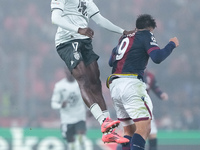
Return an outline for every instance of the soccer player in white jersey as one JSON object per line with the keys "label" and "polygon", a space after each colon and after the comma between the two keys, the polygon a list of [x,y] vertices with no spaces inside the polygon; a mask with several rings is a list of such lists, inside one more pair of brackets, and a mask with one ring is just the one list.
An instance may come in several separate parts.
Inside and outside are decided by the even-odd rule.
{"label": "soccer player in white jersey", "polygon": [[88,27],[89,19],[91,19],[99,25],[104,28],[112,32],[123,34],[128,34],[133,31],[127,31],[115,25],[101,15],[98,8],[94,3],[93,0],[52,0],[51,3],[52,17],[51,15],[52,23],[57,25],[58,29],[55,38],[55,42],[57,51],[62,60],[63,60],[71,72],[74,77],[77,81],[79,85],[82,97],[85,103],[90,110],[94,117],[97,119],[101,126],[102,133],[109,133],[107,134],[103,134],[102,138],[103,142],[110,142],[125,143],[129,141],[125,138],[121,137],[112,130],[111,129],[119,125],[120,121],[110,119],[110,115],[107,109],[105,101],[102,94],[101,84],[100,77],[100,73],[97,61],[99,57],[93,50],[92,44],[92,40],[94,33],[92,29]]}
{"label": "soccer player in white jersey", "polygon": [[68,148],[68,150],[80,150],[85,149],[92,150],[92,145],[86,137],[85,135],[86,131],[86,107],[83,101],[81,96],[80,91],[78,84],[68,70],[66,70],[66,74],[67,76],[59,81],[55,84],[54,90],[51,101],[51,107],[54,109],[60,109],[61,129],[62,135],[65,140],[66,140]]}

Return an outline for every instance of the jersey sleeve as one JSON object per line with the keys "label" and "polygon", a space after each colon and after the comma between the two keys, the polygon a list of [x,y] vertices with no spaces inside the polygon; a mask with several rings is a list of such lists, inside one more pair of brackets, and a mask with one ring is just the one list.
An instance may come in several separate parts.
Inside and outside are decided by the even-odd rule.
{"label": "jersey sleeve", "polygon": [[65,0],[51,0],[51,10],[55,9],[59,9],[64,10],[64,8]]}
{"label": "jersey sleeve", "polygon": [[61,95],[60,89],[56,84],[55,86],[51,100],[55,102],[56,102],[60,103],[62,98],[62,93]]}
{"label": "jersey sleeve", "polygon": [[60,88],[56,85],[55,85],[53,93],[51,100],[51,107],[54,109],[60,109],[62,106],[61,102],[62,96],[60,92]]}
{"label": "jersey sleeve", "polygon": [[148,32],[150,33],[146,34],[144,38],[145,38],[144,41],[145,50],[146,50],[149,55],[151,51],[152,53],[152,51],[160,49],[153,34],[154,33]]}
{"label": "jersey sleeve", "polygon": [[95,3],[92,1],[91,0],[88,4],[88,11],[87,9],[88,15],[90,18],[96,14],[99,13],[99,10]]}
{"label": "jersey sleeve", "polygon": [[146,39],[142,40],[144,41],[144,46],[147,53],[150,57],[154,63],[158,64],[160,63],[168,57],[176,46],[175,47],[175,43],[171,41],[162,49],[159,48],[161,47],[159,47],[153,34],[154,33],[148,32],[147,32],[144,37]]}

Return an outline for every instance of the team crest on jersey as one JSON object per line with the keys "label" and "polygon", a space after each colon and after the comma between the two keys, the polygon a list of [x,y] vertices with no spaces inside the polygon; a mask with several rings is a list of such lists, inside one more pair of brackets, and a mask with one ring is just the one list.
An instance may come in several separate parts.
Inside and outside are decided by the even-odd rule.
{"label": "team crest on jersey", "polygon": [[154,36],[152,34],[151,38],[152,42],[150,42],[150,45],[153,45],[158,46],[157,42]]}
{"label": "team crest on jersey", "polygon": [[77,60],[81,59],[80,58],[80,54],[78,52],[74,52],[74,58]]}

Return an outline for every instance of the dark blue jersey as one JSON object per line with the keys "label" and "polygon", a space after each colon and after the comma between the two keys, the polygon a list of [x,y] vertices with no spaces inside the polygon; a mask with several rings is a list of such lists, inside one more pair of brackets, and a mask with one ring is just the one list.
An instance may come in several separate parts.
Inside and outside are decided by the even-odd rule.
{"label": "dark blue jersey", "polygon": [[113,49],[112,54],[109,61],[109,65],[113,67],[112,72],[114,74],[137,74],[143,76],[146,67],[150,56],[154,63],[159,63],[165,59],[172,51],[175,47],[175,43],[174,42],[170,42],[162,49],[160,49],[153,34],[149,30],[145,30],[143,31],[138,31],[134,34],[122,37],[119,41],[118,45]]}

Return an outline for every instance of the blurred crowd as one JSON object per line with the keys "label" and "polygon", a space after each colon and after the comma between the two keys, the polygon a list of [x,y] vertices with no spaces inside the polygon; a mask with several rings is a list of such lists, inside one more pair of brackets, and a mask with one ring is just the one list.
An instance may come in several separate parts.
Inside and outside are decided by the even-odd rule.
{"label": "blurred crowd", "polygon": [[[64,64],[60,59],[55,49],[54,38],[57,27],[51,23],[51,18],[50,1],[46,1],[36,0],[32,1],[28,0],[8,0],[1,1],[0,10],[0,73],[0,127],[18,126],[29,127],[56,127],[59,123],[59,117],[58,112],[50,108],[50,100],[55,82],[64,77]],[[154,106],[154,113],[159,129],[180,130],[195,130],[200,129],[200,112],[200,86],[199,82],[200,78],[200,57],[199,42],[200,30],[198,29],[200,25],[199,13],[200,7],[200,0],[195,0],[191,1],[187,0],[170,0],[166,1],[154,0],[150,2],[145,0],[128,0],[124,1],[118,0],[102,1],[94,0],[100,10],[101,14],[117,25],[128,30],[135,29],[134,23],[138,15],[142,13],[148,13],[155,17],[157,22],[157,28],[154,33],[160,48],[164,47],[171,37],[175,36],[179,37],[180,45],[167,60],[160,65],[149,63],[148,68],[153,71],[161,88],[169,94],[169,101],[163,103],[151,93]],[[101,72],[102,86],[105,99],[114,118],[115,114],[110,97],[109,92],[105,85],[105,81],[112,70],[108,67],[108,59],[113,47],[117,44],[118,39],[120,35],[108,32],[91,21],[89,26],[94,29],[95,35],[93,41],[94,51],[100,55],[99,64]],[[92,122],[96,120],[91,119],[90,127],[93,127]]]}

